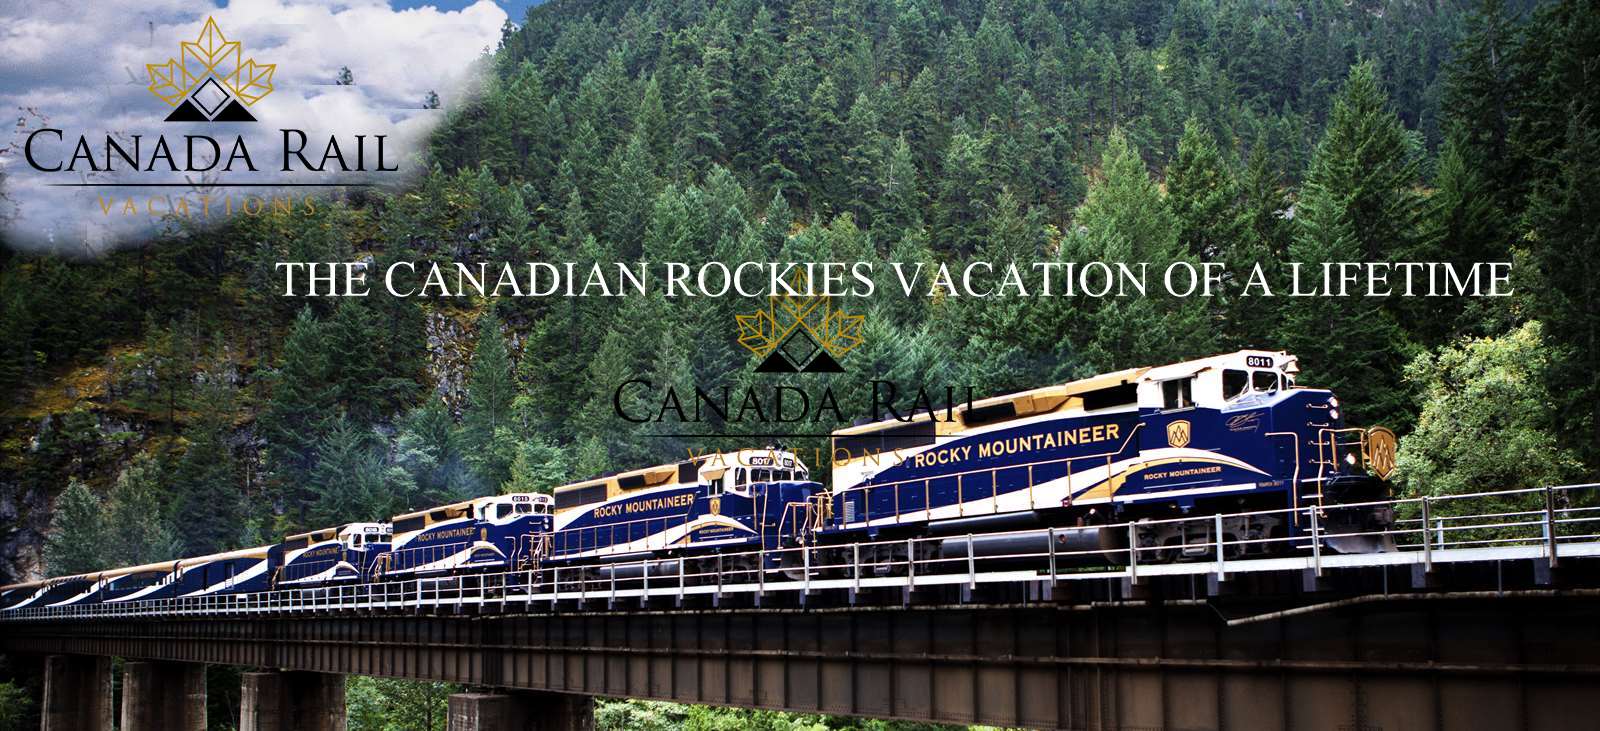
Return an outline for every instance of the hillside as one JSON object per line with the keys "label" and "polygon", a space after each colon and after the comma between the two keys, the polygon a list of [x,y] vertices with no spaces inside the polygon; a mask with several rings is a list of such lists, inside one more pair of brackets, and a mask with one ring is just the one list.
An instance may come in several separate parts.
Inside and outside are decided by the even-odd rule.
{"label": "hillside", "polygon": [[[464,495],[548,486],[609,470],[680,457],[692,444],[616,420],[612,392],[627,377],[711,387],[782,382],[753,372],[731,323],[753,304],[731,299],[505,300],[288,299],[276,296],[275,261],[568,261],[1093,259],[1167,261],[1516,260],[1518,295],[1508,302],[1167,300],[1023,303],[886,299],[867,303],[867,344],[831,382],[843,393],[880,374],[909,382],[973,384],[980,396],[1119,367],[1255,345],[1299,353],[1307,382],[1338,388],[1353,420],[1411,429],[1425,405],[1421,387],[1402,372],[1406,362],[1467,337],[1493,338],[1538,319],[1551,360],[1537,375],[1553,418],[1534,424],[1576,456],[1563,475],[1597,464],[1600,281],[1576,267],[1594,244],[1594,168],[1593,77],[1573,70],[1591,61],[1597,29],[1584,3],[1564,2],[1527,10],[1411,2],[803,2],[554,2],[535,8],[489,60],[480,94],[450,112],[432,141],[432,171],[408,191],[349,195],[315,213],[268,214],[207,231],[177,226],[171,235],[93,261],[9,254],[0,262],[0,581],[266,541],[296,529],[388,515]],[[54,549],[44,543],[56,503],[65,516]]]}

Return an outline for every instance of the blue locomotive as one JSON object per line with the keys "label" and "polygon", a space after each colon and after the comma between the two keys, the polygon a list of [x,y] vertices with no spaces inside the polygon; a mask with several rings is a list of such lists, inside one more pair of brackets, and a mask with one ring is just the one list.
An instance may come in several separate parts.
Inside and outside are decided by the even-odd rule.
{"label": "blue locomotive", "polygon": [[[700,561],[689,573],[705,573],[715,570],[715,554],[739,554],[731,566],[744,572],[757,568],[746,554],[780,547],[796,535],[810,498],[820,490],[821,484],[810,480],[808,469],[793,452],[769,448],[710,453],[690,460],[630,471],[563,486],[554,490],[555,516],[548,565],[596,565],[654,561],[651,572],[678,573],[680,560]],[[602,571],[602,575],[635,575],[644,569],[620,566]]]}
{"label": "blue locomotive", "polygon": [[[962,536],[945,542],[946,553],[1015,554],[1049,550],[1045,536],[1055,535],[1058,550],[1075,552],[1126,549],[1127,531],[1102,531],[1096,526],[1137,520],[1320,506],[1329,547],[1346,552],[1384,550],[1383,541],[1353,534],[1381,530],[1393,519],[1386,508],[1339,509],[1337,505],[1387,499],[1396,441],[1388,429],[1346,429],[1331,391],[1296,386],[1297,360],[1287,353],[1249,350],[1158,367],[1136,368],[976,402],[965,407],[843,429],[833,433],[833,491],[817,507],[817,531],[801,539],[824,545],[909,535]],[[1179,521],[1136,526],[1142,561],[1206,554],[1214,543],[1210,521]],[[1302,532],[1302,514],[1282,510],[1225,520],[1225,537],[1251,551],[1282,550],[1282,540]]]}
{"label": "blue locomotive", "polygon": [[552,497],[540,494],[518,493],[473,499],[394,517],[392,523],[392,539],[387,551],[377,558],[376,574],[384,579],[466,572],[476,573],[513,570],[536,567],[547,551],[551,520]]}
{"label": "blue locomotive", "polygon": [[342,526],[290,536],[268,552],[273,572],[273,587],[278,588],[331,585],[371,580],[381,556],[388,554],[392,537],[391,525],[387,523],[350,523]]}

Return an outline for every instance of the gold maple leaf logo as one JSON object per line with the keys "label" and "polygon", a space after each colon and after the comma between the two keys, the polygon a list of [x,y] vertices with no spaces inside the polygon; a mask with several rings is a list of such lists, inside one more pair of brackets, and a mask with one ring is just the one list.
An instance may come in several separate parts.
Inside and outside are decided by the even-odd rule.
{"label": "gold maple leaf logo", "polygon": [[174,108],[209,79],[214,79],[229,91],[233,97],[246,105],[251,105],[273,92],[272,78],[275,72],[275,64],[264,64],[243,57],[240,41],[228,39],[212,17],[208,17],[196,39],[181,42],[179,57],[159,64],[147,64],[150,92]]}
{"label": "gold maple leaf logo", "polygon": [[[781,346],[797,331],[804,331],[820,347],[837,359],[863,343],[862,328],[865,316],[847,314],[835,308],[831,297],[821,295],[783,294],[770,295],[766,309],[749,314],[735,316],[739,332],[738,343],[759,357],[765,357]],[[808,291],[805,270],[797,269],[791,279],[791,289],[800,293]]]}

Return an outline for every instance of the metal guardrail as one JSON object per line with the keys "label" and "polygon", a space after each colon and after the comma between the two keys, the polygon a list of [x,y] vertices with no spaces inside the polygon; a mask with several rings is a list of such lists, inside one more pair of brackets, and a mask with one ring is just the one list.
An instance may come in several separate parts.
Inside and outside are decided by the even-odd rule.
{"label": "metal guardrail", "polygon": [[[1056,538],[1078,529],[1058,528],[817,546],[579,566],[570,566],[232,594],[4,610],[0,621],[98,618],[102,617],[289,616],[313,613],[417,613],[449,607],[477,606],[555,612],[563,602],[638,600],[779,593],[898,588],[908,592],[920,587],[1113,579],[1141,580],[1153,576],[1212,575],[1221,581],[1231,574],[1273,571],[1309,571],[1417,564],[1429,570],[1442,563],[1543,559],[1553,568],[1566,558],[1600,556],[1600,483],[1574,485],[1132,522],[1098,527],[1128,536],[1128,545],[1090,550],[1058,550]],[[1323,522],[1328,511],[1386,507],[1397,511],[1393,526],[1381,531],[1338,534],[1337,538],[1368,537],[1393,541],[1394,551],[1343,554],[1331,552]],[[1229,539],[1225,525],[1265,515],[1299,519],[1308,529],[1303,535]],[[1205,527],[1211,539],[1202,544],[1136,546],[1138,532],[1164,524]],[[988,555],[975,553],[973,537],[986,539],[1046,532],[1048,550]],[[964,555],[941,554],[940,543],[954,540],[964,547]],[[1253,553],[1269,553],[1259,558],[1241,557]]]}

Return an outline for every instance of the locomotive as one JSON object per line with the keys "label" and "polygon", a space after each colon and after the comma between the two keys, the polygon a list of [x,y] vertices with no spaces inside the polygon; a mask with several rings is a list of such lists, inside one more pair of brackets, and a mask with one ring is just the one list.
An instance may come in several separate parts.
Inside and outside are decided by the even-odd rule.
{"label": "locomotive", "polygon": [[[1223,536],[1240,555],[1275,551],[1306,530],[1307,513],[1289,509],[1317,507],[1325,546],[1339,552],[1372,552],[1391,548],[1381,533],[1394,519],[1386,506],[1337,507],[1386,500],[1396,441],[1390,430],[1347,428],[1331,391],[1296,386],[1297,359],[1288,353],[1247,350],[1164,366],[1132,369],[975,402],[940,419],[940,412],[922,412],[911,419],[860,425],[833,433],[833,491],[816,501],[817,527],[804,539],[825,546],[909,536],[953,536],[937,544],[942,556],[1042,554],[1052,549],[1094,560],[1126,555],[1129,541],[1136,541],[1140,560],[1173,560],[1210,554],[1215,544],[1214,522],[1160,520],[1224,513]],[[875,543],[873,551],[906,551],[902,543]],[[1105,526],[1133,522],[1134,534]],[[899,555],[872,558],[902,561]]]}
{"label": "locomotive", "polygon": [[[1219,524],[1232,555],[1290,551],[1312,532],[1329,551],[1354,552],[1392,550],[1384,531],[1394,519],[1387,505],[1396,444],[1392,431],[1346,427],[1333,392],[1296,385],[1297,358],[1284,352],[1247,350],[1168,365],[1137,368],[833,431],[831,485],[815,481],[796,453],[780,448],[742,449],[571,483],[548,495],[525,493],[477,498],[393,517],[389,523],[356,523],[289,536],[277,545],[0,587],[0,610],[219,595],[553,568],[570,580],[635,579],[657,575],[796,573],[793,547],[822,552],[819,565],[844,566],[847,553],[884,573],[907,559],[1065,555],[1090,563],[1174,561],[1213,555]],[[1215,515],[1221,521],[1165,519]]]}
{"label": "locomotive", "polygon": [[719,553],[735,556],[724,568],[745,572],[758,569],[748,553],[775,549],[792,543],[806,506],[822,485],[809,479],[807,467],[790,451],[768,448],[711,453],[689,460],[631,471],[556,488],[554,494],[556,512],[548,564],[590,566],[592,576],[632,578],[642,573],[677,574],[688,560],[691,574],[714,571]]}

